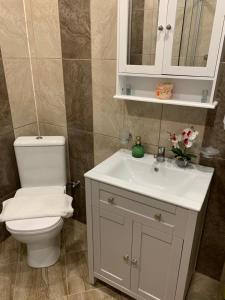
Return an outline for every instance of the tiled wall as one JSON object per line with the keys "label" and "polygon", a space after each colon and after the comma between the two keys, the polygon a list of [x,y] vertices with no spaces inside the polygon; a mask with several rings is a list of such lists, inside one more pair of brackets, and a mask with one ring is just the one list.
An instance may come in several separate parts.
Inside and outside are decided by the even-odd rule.
{"label": "tiled wall", "polygon": [[220,152],[214,159],[206,159],[201,156],[200,163],[215,168],[215,173],[211,189],[209,200],[209,204],[205,222],[203,237],[201,245],[198,263],[198,270],[216,279],[220,279],[220,277],[225,260],[225,184],[225,132],[223,124],[223,120],[225,115],[225,55],[223,57],[220,68],[220,72],[217,88],[216,99],[219,103],[218,108],[214,111],[208,111],[206,123],[206,127],[203,144],[205,146],[212,146],[218,149]]}
{"label": "tiled wall", "polygon": [[32,67],[33,71],[34,85],[40,131],[40,135],[63,135],[67,136],[66,121],[65,100],[63,78],[62,57],[60,31],[59,17],[58,0],[25,0],[25,8],[27,17],[29,42],[30,48]]}
{"label": "tiled wall", "polygon": [[84,179],[83,174],[93,167],[93,121],[92,98],[92,85],[91,62],[91,48],[90,15],[90,0],[84,0],[74,1],[72,0],[59,0],[59,14],[61,34],[63,71],[64,77],[65,98],[67,121],[71,179],[80,180],[81,184],[79,192],[75,200],[75,207],[78,208],[78,219],[82,221],[86,220]]}
{"label": "tiled wall", "polygon": [[[0,51],[0,154],[1,152],[0,159],[0,207],[2,201],[12,196],[16,190],[19,186],[19,180],[15,158],[13,147],[14,135],[12,120],[9,102],[4,69],[1,55]],[[4,224],[0,224],[0,242],[6,237],[7,233],[5,229]]]}
{"label": "tiled wall", "polygon": [[37,134],[37,121],[35,109],[34,95],[31,70],[27,35],[26,20],[24,12],[23,0],[12,0],[10,1],[0,0],[0,42],[7,86],[14,131],[16,136],[24,133],[24,132]]}

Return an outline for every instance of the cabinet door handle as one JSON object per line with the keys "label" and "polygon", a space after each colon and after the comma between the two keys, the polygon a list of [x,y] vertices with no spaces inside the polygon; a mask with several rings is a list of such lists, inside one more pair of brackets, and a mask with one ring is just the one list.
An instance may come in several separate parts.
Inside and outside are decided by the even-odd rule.
{"label": "cabinet door handle", "polygon": [[131,261],[132,265],[136,266],[138,262],[137,259],[133,258]]}
{"label": "cabinet door handle", "polygon": [[115,203],[114,202],[114,198],[113,197],[109,197],[111,198],[108,198],[108,202],[111,204]]}
{"label": "cabinet door handle", "polygon": [[163,31],[164,27],[161,25],[159,25],[158,28],[159,31]]}
{"label": "cabinet door handle", "polygon": [[167,30],[171,30],[172,28],[172,27],[169,23],[166,27]]}
{"label": "cabinet door handle", "polygon": [[125,260],[123,261],[129,262],[129,258],[130,260],[129,255],[124,255],[123,259]]}
{"label": "cabinet door handle", "polygon": [[160,222],[162,218],[162,215],[160,214],[156,214],[154,217],[156,220]]}

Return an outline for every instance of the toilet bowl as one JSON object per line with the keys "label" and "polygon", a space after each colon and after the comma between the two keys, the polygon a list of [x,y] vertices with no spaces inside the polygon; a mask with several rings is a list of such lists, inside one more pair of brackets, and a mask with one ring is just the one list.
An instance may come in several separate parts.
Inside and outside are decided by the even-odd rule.
{"label": "toilet bowl", "polygon": [[[44,218],[38,218],[10,221],[6,221],[6,228],[16,240],[27,245],[27,262],[29,266],[37,268],[47,267],[54,264],[58,259],[60,255],[60,233],[62,229],[63,225],[63,219],[60,217],[46,217]],[[46,187],[24,188],[19,189],[14,197],[23,196],[31,197],[34,195],[41,197],[42,195],[47,194],[64,193],[64,187],[56,187]]]}

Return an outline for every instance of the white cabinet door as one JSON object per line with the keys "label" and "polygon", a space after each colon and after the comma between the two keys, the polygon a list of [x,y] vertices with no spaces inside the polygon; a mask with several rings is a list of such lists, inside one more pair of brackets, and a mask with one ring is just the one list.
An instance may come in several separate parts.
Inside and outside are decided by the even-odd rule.
{"label": "white cabinet door", "polygon": [[94,207],[93,211],[94,215],[94,226],[93,230],[94,240],[94,271],[101,275],[125,288],[130,289],[130,270],[131,268],[130,263],[132,239],[132,220],[121,210],[116,208],[112,209],[109,205],[104,205],[102,204],[98,207]]}
{"label": "white cabinet door", "polygon": [[196,0],[169,0],[166,27],[163,74],[170,75],[204,76],[209,77],[214,77],[221,43],[222,43],[221,39],[223,30],[225,14],[225,1],[223,0],[204,1]]}
{"label": "white cabinet door", "polygon": [[134,223],[133,228],[133,236],[132,257],[133,261],[131,275],[131,287],[132,291],[139,295],[144,299],[149,300],[171,300],[175,299],[176,286],[178,277],[181,256],[182,250],[183,240],[163,232],[139,223]]}
{"label": "white cabinet door", "polygon": [[118,44],[119,42],[118,53],[119,67],[118,69],[119,73],[148,74],[161,74],[162,72],[165,37],[165,30],[167,11],[168,0],[141,1],[123,0],[119,0],[118,3]]}

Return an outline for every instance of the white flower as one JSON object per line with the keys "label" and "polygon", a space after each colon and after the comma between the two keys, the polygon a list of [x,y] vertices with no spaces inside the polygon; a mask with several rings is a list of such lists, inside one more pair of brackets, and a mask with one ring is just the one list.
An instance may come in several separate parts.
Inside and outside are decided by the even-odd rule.
{"label": "white flower", "polygon": [[193,141],[195,140],[199,133],[199,132],[194,130],[194,128],[187,128],[183,130],[182,134],[183,140],[189,139],[187,140]]}

